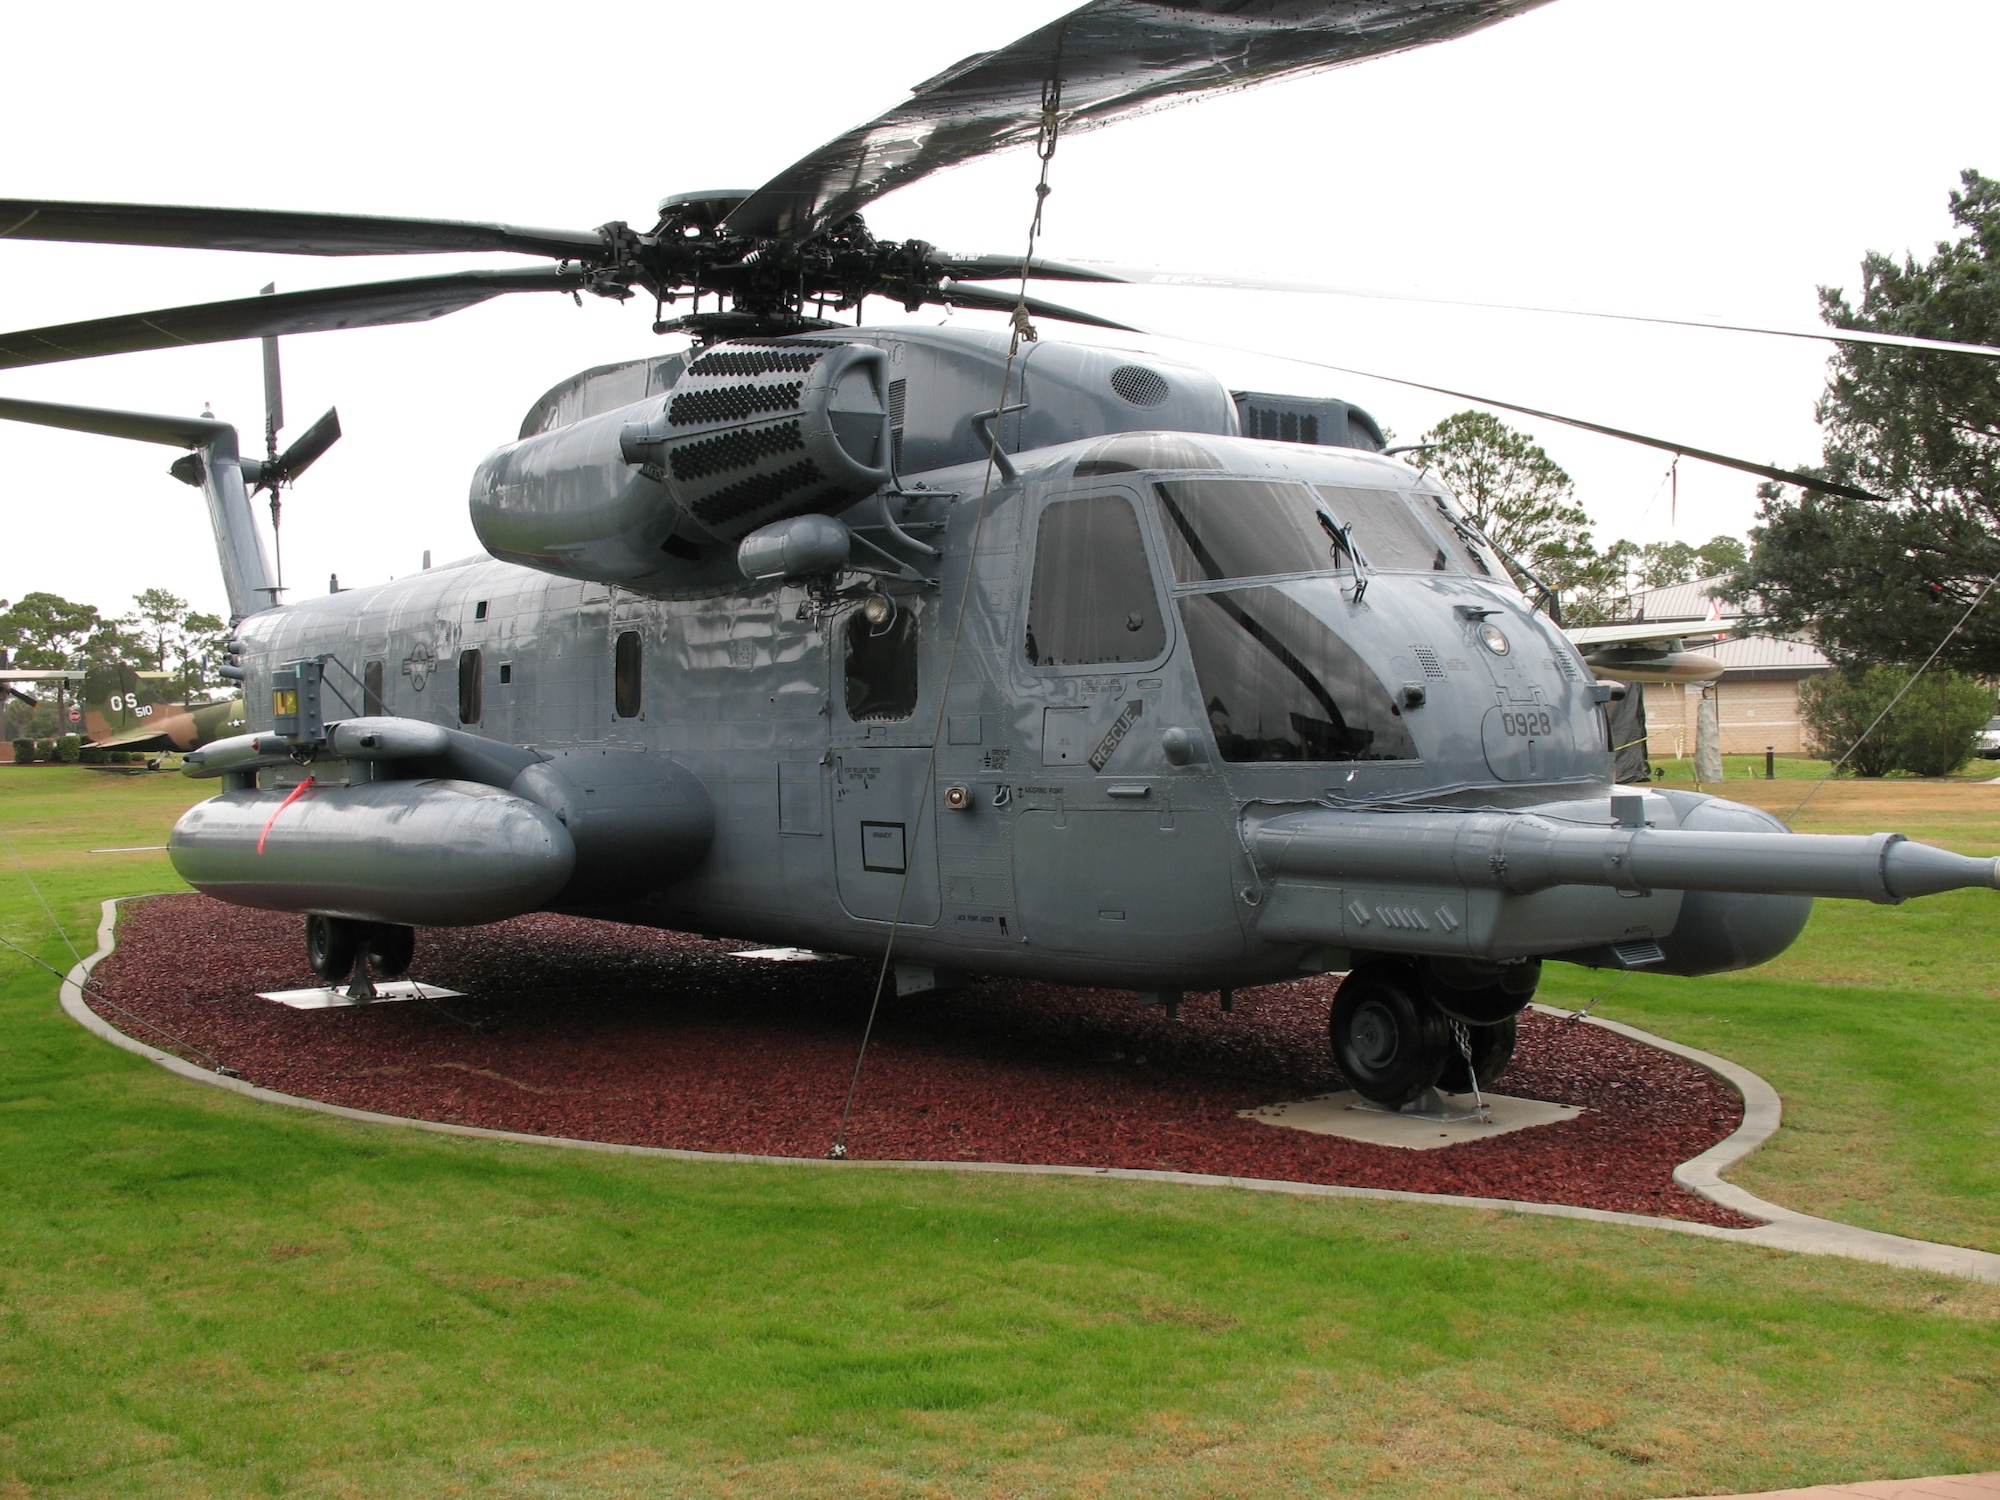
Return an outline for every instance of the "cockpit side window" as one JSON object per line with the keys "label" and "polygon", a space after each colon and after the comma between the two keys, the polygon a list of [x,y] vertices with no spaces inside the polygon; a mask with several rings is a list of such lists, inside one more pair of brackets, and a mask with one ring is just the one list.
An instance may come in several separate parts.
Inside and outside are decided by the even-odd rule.
{"label": "cockpit side window", "polygon": [[1165,624],[1133,505],[1123,494],[1103,494],[1050,503],[1039,522],[1024,653],[1032,664],[1050,666],[1146,661],[1159,656],[1166,647]]}
{"label": "cockpit side window", "polygon": [[1499,559],[1482,540],[1474,529],[1468,525],[1453,511],[1443,495],[1432,492],[1420,492],[1414,498],[1420,506],[1427,498],[1434,508],[1436,521],[1441,531],[1454,541],[1470,562],[1475,573],[1505,580],[1509,578]]}
{"label": "cockpit side window", "polygon": [[1369,567],[1388,570],[1450,571],[1454,566],[1449,555],[1402,494],[1391,491],[1318,484],[1316,493],[1343,525],[1349,527],[1357,549]]}
{"label": "cockpit side window", "polygon": [[1386,689],[1357,653],[1320,619],[1276,586],[1184,596],[1180,603],[1196,674],[1221,757],[1232,762],[1401,760],[1417,759],[1414,742]]}
{"label": "cockpit side window", "polygon": [[1154,485],[1175,577],[1182,584],[1304,573],[1323,573],[1349,564],[1343,537],[1319,510],[1311,491],[1302,485],[1258,480],[1167,480]]}

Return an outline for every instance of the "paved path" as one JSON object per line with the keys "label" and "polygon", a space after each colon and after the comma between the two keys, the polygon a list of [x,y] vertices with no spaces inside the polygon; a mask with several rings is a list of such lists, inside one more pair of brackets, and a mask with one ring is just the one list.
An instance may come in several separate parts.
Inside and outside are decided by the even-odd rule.
{"label": "paved path", "polygon": [[1945,1476],[1821,1486],[1761,1493],[1755,1496],[1717,1497],[1717,1500],[2000,1500],[2000,1472],[1973,1475]]}

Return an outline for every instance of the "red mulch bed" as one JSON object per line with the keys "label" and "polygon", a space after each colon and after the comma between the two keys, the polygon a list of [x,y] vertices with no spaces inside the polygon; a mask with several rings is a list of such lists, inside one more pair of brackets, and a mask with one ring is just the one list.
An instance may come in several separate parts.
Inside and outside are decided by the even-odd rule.
{"label": "red mulch bed", "polygon": [[[95,973],[107,997],[271,1089],[375,1111],[516,1131],[696,1150],[822,1157],[832,1143],[875,977],[872,963],[779,963],[730,957],[739,944],[543,914],[484,928],[420,931],[413,976],[466,993],[466,999],[299,1012],[255,997],[256,991],[310,986],[297,917],[254,912],[183,894],[123,906],[116,951]],[[1590,1109],[1565,1123],[1419,1152],[1316,1136],[1237,1118],[1238,1110],[1341,1088],[1325,1036],[1333,980],[1315,979],[1239,992],[1229,1015],[1210,996],[1191,999],[1176,1022],[1121,993],[1016,981],[984,981],[954,995],[884,999],[848,1135],[853,1156],[1157,1169],[1561,1203],[1737,1226],[1753,1223],[1677,1188],[1671,1170],[1736,1129],[1742,1103],[1726,1085],[1690,1063],[1602,1030],[1527,1012],[1502,1092]],[[112,1023],[157,1040],[114,1011]]]}

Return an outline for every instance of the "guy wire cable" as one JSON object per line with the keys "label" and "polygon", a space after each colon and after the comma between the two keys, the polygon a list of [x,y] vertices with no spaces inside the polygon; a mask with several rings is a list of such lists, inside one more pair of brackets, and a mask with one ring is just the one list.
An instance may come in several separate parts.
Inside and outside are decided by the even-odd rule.
{"label": "guy wire cable", "polygon": [[913,822],[912,852],[907,853],[888,935],[852,1076],[829,1159],[845,1159],[851,1113],[881,1000],[892,967],[894,946],[924,823],[934,789],[937,754],[949,705],[949,691],[974,583],[993,476],[998,463],[1000,423],[1005,414],[1013,369],[1022,343],[1036,338],[1027,309],[1029,273],[1049,191],[1049,166],[1059,137],[1063,30],[1057,30],[1050,79],[1044,84],[1042,114],[1036,147],[1041,167],[1012,320],[1012,333],[993,420],[987,427],[987,452],[981,492],[977,504],[960,599],[938,698],[927,763]]}

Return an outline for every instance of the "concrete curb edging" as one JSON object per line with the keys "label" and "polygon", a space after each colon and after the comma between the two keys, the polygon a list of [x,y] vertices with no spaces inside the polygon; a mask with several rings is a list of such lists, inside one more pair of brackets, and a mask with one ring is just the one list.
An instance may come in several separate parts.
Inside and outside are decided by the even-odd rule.
{"label": "concrete curb edging", "polygon": [[[1155,1170],[977,1162],[827,1159],[693,1151],[528,1134],[389,1115],[278,1092],[210,1071],[127,1035],[87,1006],[83,988],[93,968],[114,949],[118,904],[127,897],[103,901],[95,951],[72,967],[60,987],[61,1006],[74,1021],[101,1038],[183,1078],[263,1102],[322,1113],[350,1121],[516,1144],[690,1161],[781,1166],[1081,1177],[1237,1189],[1302,1197],[1363,1199],[1474,1209],[1609,1223],[1813,1254],[1837,1255],[2000,1284],[2000,1255],[1854,1228],[1772,1205],[1721,1179],[1718,1173],[1766,1141],[1779,1125],[1780,1098],[1761,1078],[1729,1061],[1616,1023],[1585,1018],[1590,1023],[1685,1058],[1725,1079],[1745,1100],[1745,1119],[1734,1134],[1675,1170],[1679,1185],[1745,1215],[1772,1221],[1753,1229],[1732,1229],[1681,1220],[1556,1204]],[[1560,1016],[1570,1013],[1549,1007],[1537,1008]]]}

